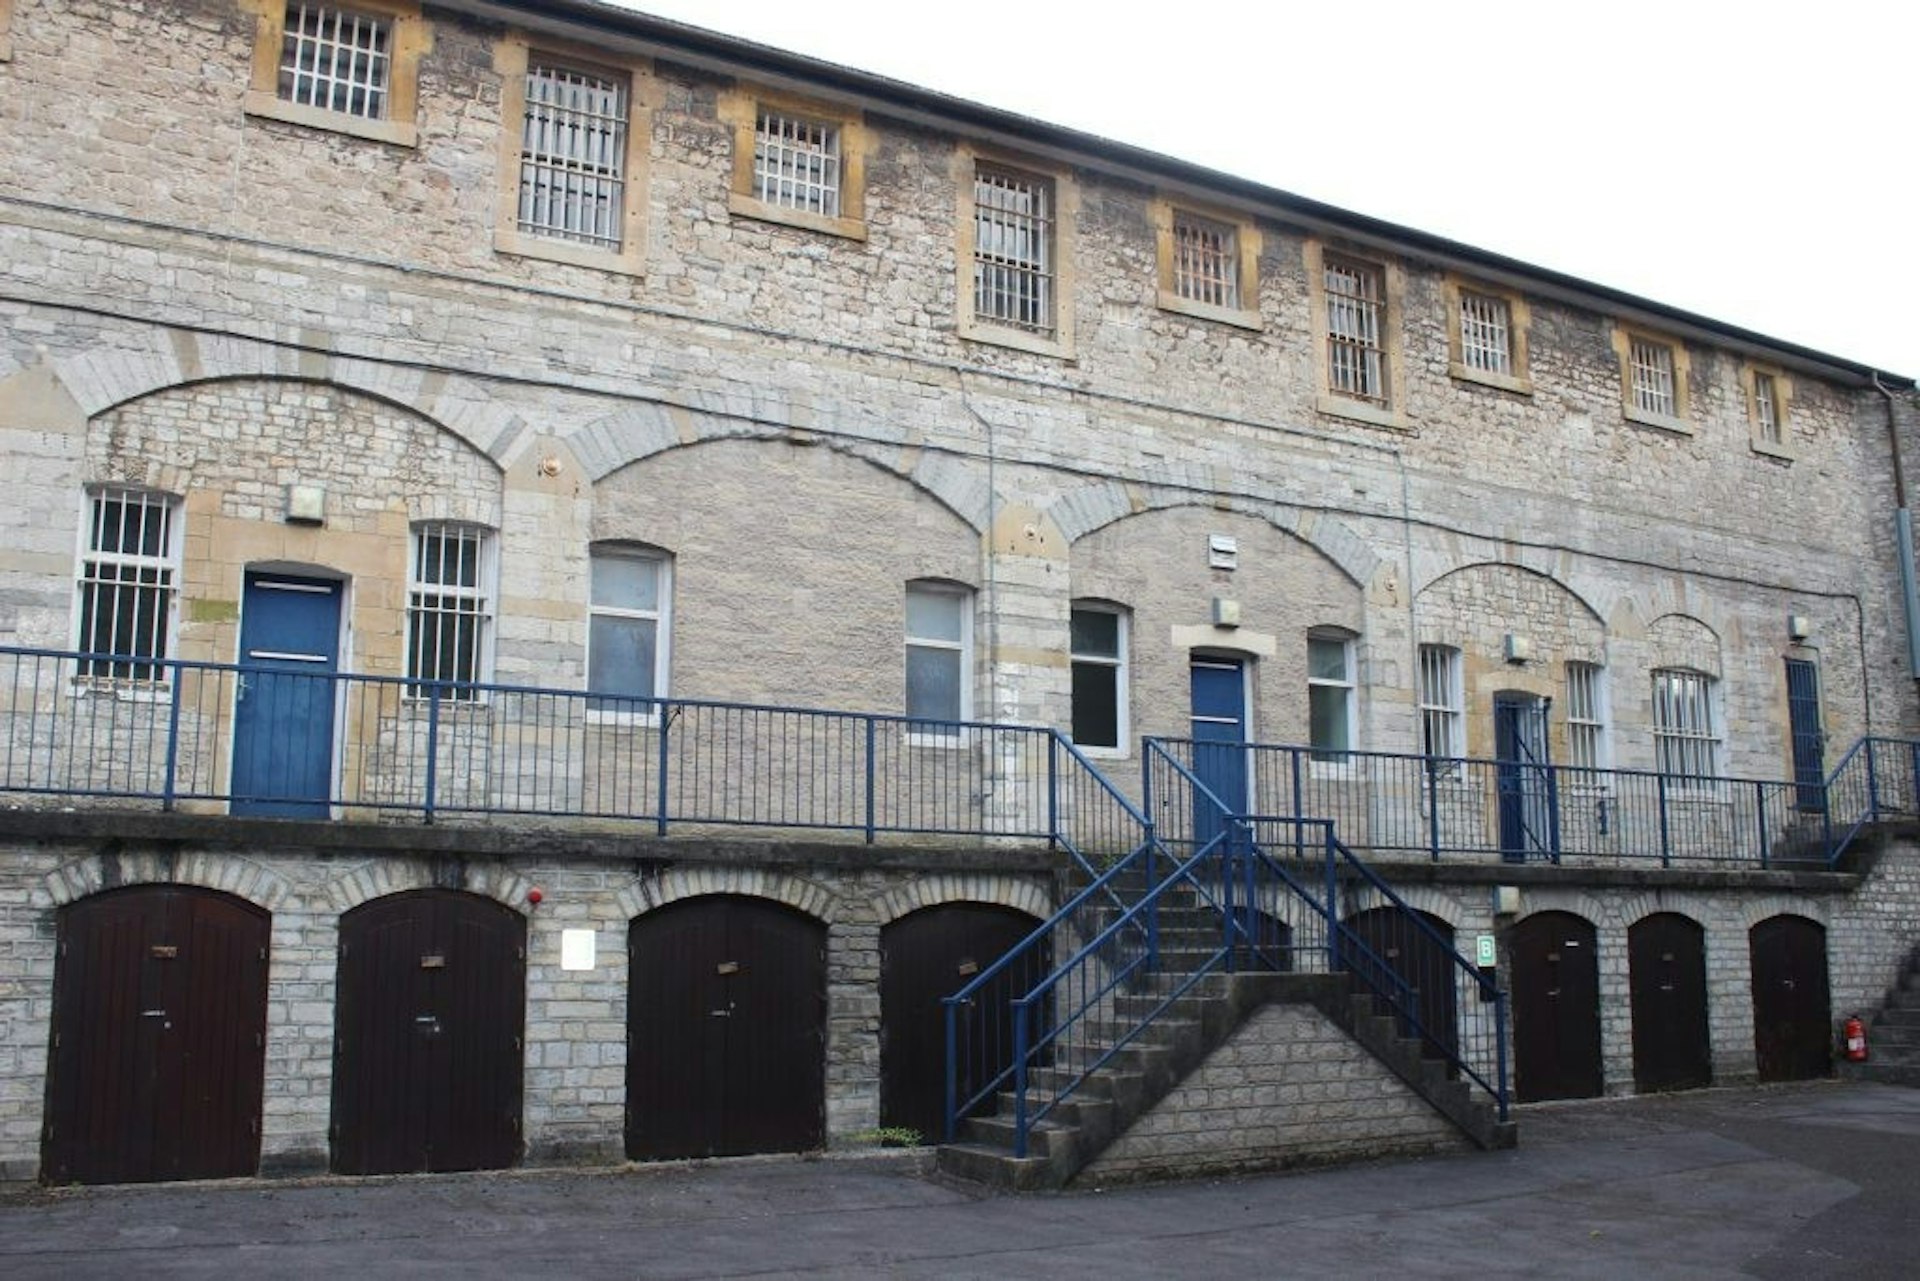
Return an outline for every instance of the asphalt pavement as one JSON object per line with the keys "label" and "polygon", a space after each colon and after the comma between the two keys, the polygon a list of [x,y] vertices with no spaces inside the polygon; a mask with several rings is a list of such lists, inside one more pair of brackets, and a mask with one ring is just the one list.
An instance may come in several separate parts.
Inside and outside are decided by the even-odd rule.
{"label": "asphalt pavement", "polygon": [[924,1154],[765,1158],[576,1170],[368,1179],[272,1180],[112,1188],[0,1190],[0,1275],[12,1279],[110,1277],[794,1277],[1117,1278],[1302,1277],[1901,1278],[1920,1276],[1920,1091],[1858,1083],[1819,1083],[1520,1108],[1520,1148],[1244,1179],[1012,1196],[939,1181]]}

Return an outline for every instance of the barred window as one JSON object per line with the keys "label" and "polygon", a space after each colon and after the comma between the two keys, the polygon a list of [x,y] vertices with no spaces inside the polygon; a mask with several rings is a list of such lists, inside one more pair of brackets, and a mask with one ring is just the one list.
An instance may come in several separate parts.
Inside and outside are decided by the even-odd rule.
{"label": "barred window", "polygon": [[1238,231],[1234,226],[1176,210],[1173,225],[1174,258],[1173,271],[1174,292],[1181,298],[1212,306],[1235,309],[1240,308]]}
{"label": "barred window", "polygon": [[1378,403],[1387,402],[1385,353],[1383,344],[1385,303],[1384,274],[1379,267],[1327,256],[1324,263],[1324,286],[1327,314],[1328,368],[1329,389],[1337,394]]}
{"label": "barred window", "polygon": [[1418,651],[1419,687],[1423,753],[1428,757],[1450,759],[1461,757],[1464,753],[1462,728],[1464,716],[1460,651],[1454,647],[1439,645],[1420,645]]}
{"label": "barred window", "polygon": [[1702,673],[1678,668],[1653,672],[1653,703],[1656,758],[1659,772],[1697,787],[1717,775],[1719,741],[1715,718],[1713,678]]}
{"label": "barred window", "polygon": [[528,66],[519,194],[518,229],[525,233],[573,241],[618,252],[622,247],[628,138],[628,87],[625,80],[605,74],[533,60]]}
{"label": "barred window", "polygon": [[974,313],[977,320],[1022,329],[1051,338],[1055,331],[1054,201],[1052,183],[1045,178],[980,166],[975,179]]}
{"label": "barred window", "polygon": [[493,573],[491,532],[476,527],[447,524],[424,524],[413,530],[408,605],[407,675],[414,680],[468,683],[469,687],[449,691],[448,697],[472,700],[478,696],[469,684],[483,679],[490,654],[492,616],[489,595]]}
{"label": "barred window", "polygon": [[1514,373],[1510,305],[1502,298],[1461,290],[1459,315],[1461,362],[1470,370],[1507,376]]}
{"label": "barred window", "polygon": [[378,120],[387,118],[391,68],[392,23],[389,19],[327,4],[290,2],[286,11],[279,77],[279,96],[284,100],[365,119]]}
{"label": "barred window", "polygon": [[1778,446],[1783,442],[1783,417],[1777,383],[1774,375],[1756,370],[1753,375],[1753,393],[1756,429],[1761,443]]}
{"label": "barred window", "polygon": [[1631,383],[1634,408],[1644,412],[1673,417],[1677,412],[1674,353],[1671,347],[1664,343],[1633,337],[1630,344]]}
{"label": "barred window", "polygon": [[106,490],[91,495],[78,586],[78,650],[96,656],[80,661],[81,676],[142,681],[164,680],[165,669],[153,660],[167,658],[175,594],[178,506],[173,498],[124,490]]}
{"label": "barred window", "polygon": [[763,108],[757,112],[752,194],[766,204],[832,218],[840,216],[842,160],[840,128],[834,124],[808,120]]}
{"label": "barred window", "polygon": [[1569,662],[1566,666],[1567,696],[1567,748],[1569,766],[1582,769],[1600,769],[1605,767],[1604,736],[1605,730],[1604,669],[1595,663]]}

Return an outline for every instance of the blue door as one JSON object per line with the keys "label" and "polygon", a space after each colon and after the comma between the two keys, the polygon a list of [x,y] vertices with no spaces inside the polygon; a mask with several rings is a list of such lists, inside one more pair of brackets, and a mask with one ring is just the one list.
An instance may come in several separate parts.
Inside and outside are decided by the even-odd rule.
{"label": "blue door", "polygon": [[[1231,812],[1245,812],[1248,800],[1245,666],[1241,661],[1227,658],[1193,658],[1190,665],[1191,737],[1194,742],[1194,773],[1201,783]],[[1222,832],[1221,809],[1205,798],[1196,795],[1193,832],[1196,849]]]}
{"label": "blue door", "polygon": [[1786,659],[1786,672],[1792,755],[1797,809],[1816,814],[1825,812],[1824,736],[1820,708],[1817,667],[1811,661]]}
{"label": "blue door", "polygon": [[230,810],[237,815],[326,818],[332,777],[335,707],[334,674],[338,669],[342,584],[336,581],[251,572],[246,577],[242,619],[239,678],[236,698]]}
{"label": "blue door", "polygon": [[1524,861],[1531,857],[1550,856],[1558,847],[1547,733],[1548,700],[1530,694],[1504,693],[1495,695],[1495,745],[1498,818],[1502,855],[1509,861]]}

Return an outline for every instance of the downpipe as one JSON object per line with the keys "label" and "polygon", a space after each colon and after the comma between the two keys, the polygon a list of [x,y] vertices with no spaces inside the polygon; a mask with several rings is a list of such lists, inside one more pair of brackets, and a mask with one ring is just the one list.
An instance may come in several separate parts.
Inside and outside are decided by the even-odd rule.
{"label": "downpipe", "polygon": [[1901,584],[1901,595],[1906,629],[1910,676],[1920,680],[1920,582],[1917,582],[1911,513],[1908,506],[1902,452],[1900,446],[1895,398],[1876,371],[1870,375],[1872,385],[1885,401],[1889,448],[1895,494],[1895,538]]}

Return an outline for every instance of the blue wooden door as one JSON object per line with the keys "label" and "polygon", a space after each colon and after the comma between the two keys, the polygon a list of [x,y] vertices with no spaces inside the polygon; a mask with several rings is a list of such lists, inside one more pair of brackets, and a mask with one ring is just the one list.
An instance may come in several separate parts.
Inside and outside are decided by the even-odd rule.
{"label": "blue wooden door", "polygon": [[[1245,666],[1240,660],[1221,658],[1194,658],[1190,665],[1191,737],[1194,741],[1194,771],[1197,778],[1230,812],[1245,812],[1248,796]],[[1193,827],[1196,849],[1222,832],[1221,810],[1208,799],[1196,796]]]}
{"label": "blue wooden door", "polygon": [[230,811],[236,814],[291,817],[327,817],[332,776],[335,706],[342,584],[335,581],[263,573],[247,575],[243,603],[239,680],[236,699]]}
{"label": "blue wooden door", "polygon": [[1793,769],[1796,786],[1796,805],[1802,812],[1821,813],[1825,810],[1824,736],[1820,708],[1817,667],[1811,661],[1786,659],[1786,672]]}
{"label": "blue wooden door", "polygon": [[1494,706],[1497,804],[1501,851],[1509,862],[1551,854],[1556,846],[1547,736],[1547,700],[1526,694],[1497,694]]}

